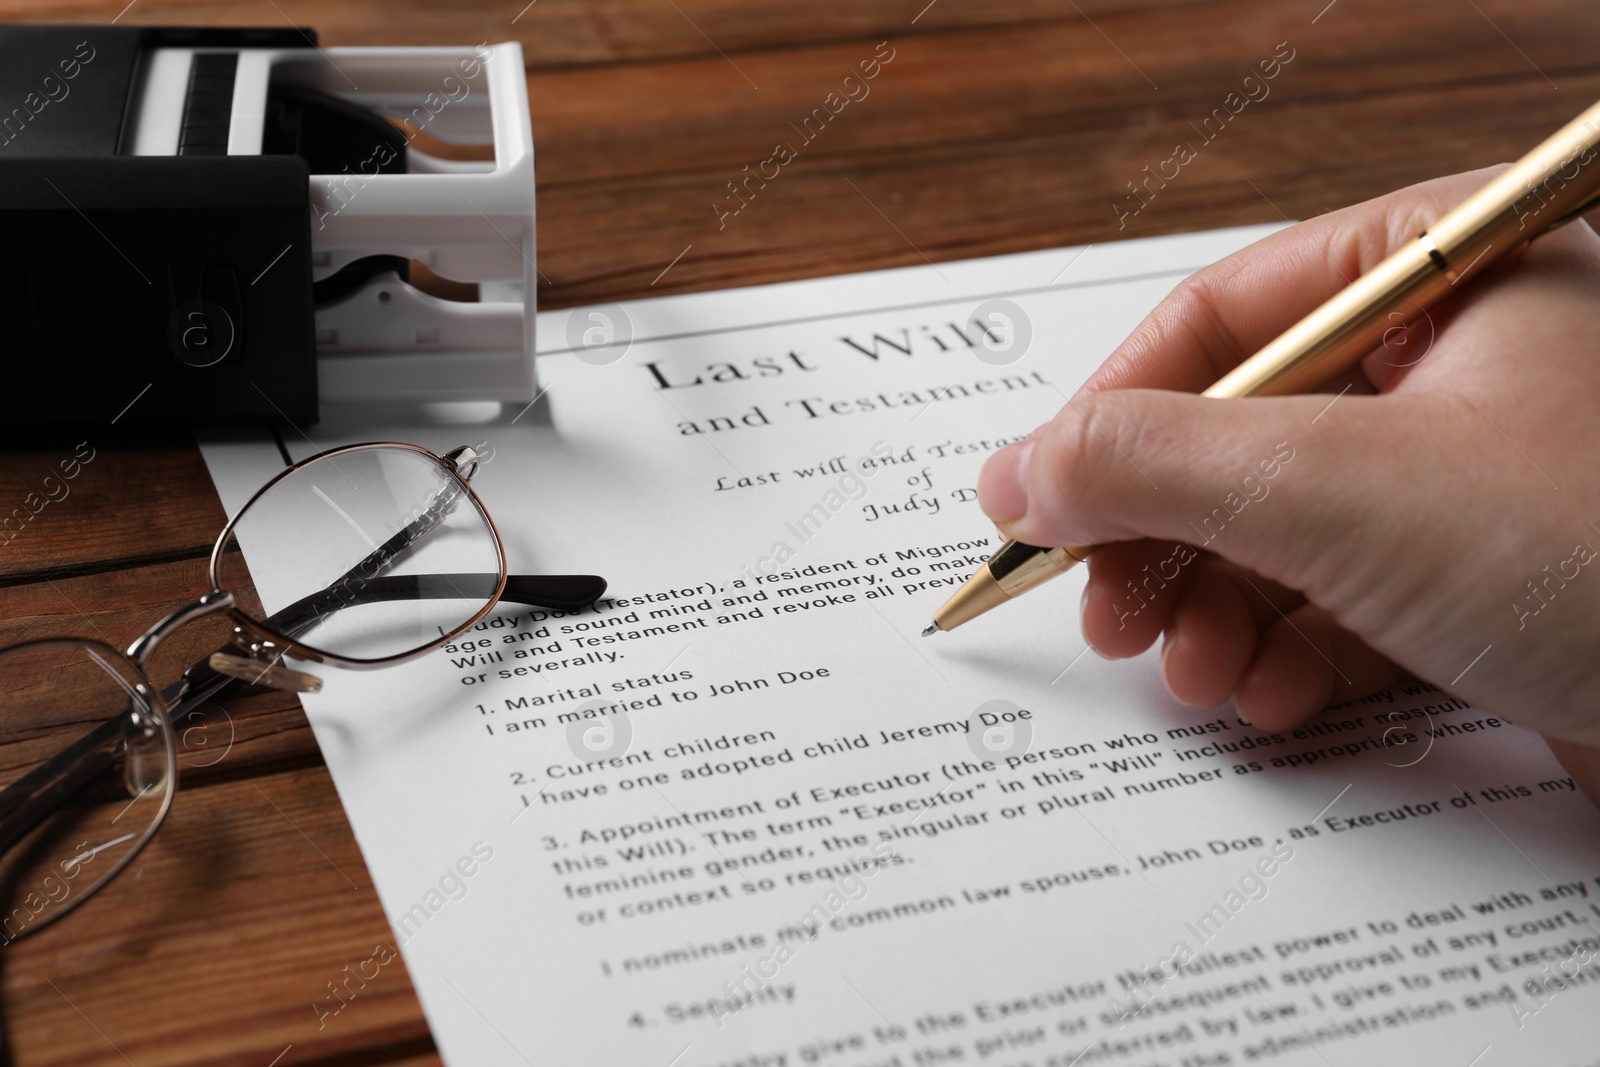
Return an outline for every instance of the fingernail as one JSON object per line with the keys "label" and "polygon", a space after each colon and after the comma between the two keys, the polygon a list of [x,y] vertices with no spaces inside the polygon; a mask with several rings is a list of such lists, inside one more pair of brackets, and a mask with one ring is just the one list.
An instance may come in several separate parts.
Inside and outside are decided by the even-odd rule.
{"label": "fingernail", "polygon": [[983,468],[979,488],[981,506],[993,521],[1003,525],[1023,518],[1028,510],[1027,475],[1034,441],[1026,440],[1008,446],[993,456]]}
{"label": "fingernail", "polygon": [[1178,694],[1172,682],[1169,667],[1170,654],[1175,646],[1172,639],[1168,638],[1163,641],[1163,645],[1160,654],[1160,666],[1164,684],[1171,696],[1178,702],[1187,706],[1193,706],[1190,701]]}

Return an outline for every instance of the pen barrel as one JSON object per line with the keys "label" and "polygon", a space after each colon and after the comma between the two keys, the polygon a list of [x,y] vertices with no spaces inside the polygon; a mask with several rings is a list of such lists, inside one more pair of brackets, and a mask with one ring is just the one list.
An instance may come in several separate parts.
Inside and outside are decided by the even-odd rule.
{"label": "pen barrel", "polygon": [[1439,220],[1416,240],[1409,242],[1209,388],[1201,395],[1230,398],[1310,392],[1351,367],[1460,283],[1600,199],[1600,105],[1596,103]]}
{"label": "pen barrel", "polygon": [[1502,256],[1569,219],[1595,203],[1600,190],[1600,103],[1595,104],[1541,143],[1427,230],[1455,282],[1478,272]]}
{"label": "pen barrel", "polygon": [[1014,596],[1075,566],[1086,558],[1091,549],[1056,547],[1044,549],[1009,540],[987,563],[988,572],[1007,596]]}
{"label": "pen barrel", "polygon": [[1360,360],[1383,342],[1386,335],[1422,315],[1426,306],[1452,287],[1420,241],[1412,241],[1355,281],[1201,393],[1207,397],[1230,398],[1311,392]]}

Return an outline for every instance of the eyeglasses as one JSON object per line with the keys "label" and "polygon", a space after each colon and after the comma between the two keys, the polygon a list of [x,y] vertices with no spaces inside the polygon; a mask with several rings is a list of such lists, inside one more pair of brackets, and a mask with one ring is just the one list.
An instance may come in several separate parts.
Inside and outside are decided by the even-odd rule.
{"label": "eyeglasses", "polygon": [[[503,544],[493,522],[469,484],[482,457],[466,446],[441,456],[413,444],[375,443],[332,449],[291,467],[267,483],[226,526],[209,556],[210,592],[157,622],[123,653],[100,641],[73,638],[31,641],[0,650],[0,943],[9,943],[62,917],[119,873],[154,835],[170,808],[178,781],[175,725],[233,688],[252,683],[302,692],[320,689],[320,678],[285,663],[285,659],[357,669],[379,668],[416,659],[470,629],[500,601],[567,611],[585,609],[605,592],[606,581],[593,575],[508,576]],[[222,613],[233,623],[232,641],[161,690],[148,679],[145,669],[157,647],[185,623]],[[39,742],[83,724],[94,724],[84,736],[39,764]],[[260,594],[263,610],[252,614],[235,601]]]}

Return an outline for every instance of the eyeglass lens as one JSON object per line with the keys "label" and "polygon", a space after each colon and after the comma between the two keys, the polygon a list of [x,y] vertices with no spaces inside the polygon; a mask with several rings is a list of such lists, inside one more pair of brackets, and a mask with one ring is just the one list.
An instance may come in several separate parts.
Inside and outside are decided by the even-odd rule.
{"label": "eyeglass lens", "polygon": [[120,653],[92,641],[51,640],[19,645],[0,652],[0,789],[25,781],[0,807],[0,944],[30,933],[68,910],[113,876],[143,845],[159,824],[176,785],[175,742],[169,718],[149,701],[140,671]]}
{"label": "eyeglass lens", "polygon": [[223,548],[217,576],[221,589],[236,590],[254,581],[271,629],[311,649],[347,659],[370,660],[406,654],[436,642],[477,615],[493,597],[502,575],[502,557],[493,528],[473,496],[443,463],[426,454],[401,448],[374,448],[333,455],[307,465],[273,485],[241,514]]}

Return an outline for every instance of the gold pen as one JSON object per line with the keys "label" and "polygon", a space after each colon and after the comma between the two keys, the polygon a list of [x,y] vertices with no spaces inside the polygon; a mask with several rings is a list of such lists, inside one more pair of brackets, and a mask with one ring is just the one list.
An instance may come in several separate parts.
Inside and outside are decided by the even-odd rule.
{"label": "gold pen", "polygon": [[[1311,390],[1349,368],[1378,347],[1387,331],[1413,319],[1461,282],[1600,202],[1600,105],[1596,103],[1423,232],[1204,391],[1201,396],[1228,398],[1287,394]],[[1045,548],[1008,540],[938,611],[923,636],[957,627],[1085,561],[1095,546]]]}

